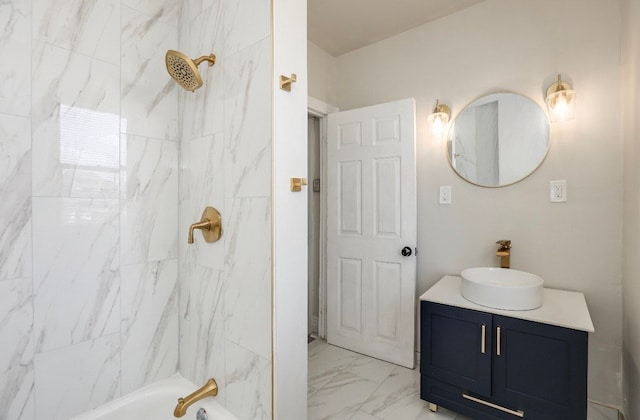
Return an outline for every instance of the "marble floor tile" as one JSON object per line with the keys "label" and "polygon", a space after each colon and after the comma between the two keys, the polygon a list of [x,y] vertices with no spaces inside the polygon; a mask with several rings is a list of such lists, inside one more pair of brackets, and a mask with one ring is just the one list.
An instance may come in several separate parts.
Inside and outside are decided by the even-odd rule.
{"label": "marble floor tile", "polygon": [[381,419],[405,418],[407,419],[424,418],[418,415],[426,408],[426,404],[420,400],[419,395],[420,390],[418,369],[412,370],[400,367],[395,367],[391,373],[384,381],[378,389],[367,401],[360,409]]}
{"label": "marble floor tile", "polygon": [[326,341],[319,339],[315,339],[315,340],[309,343],[308,346],[308,357],[310,358],[314,356],[320,352],[330,346],[326,342]]}
{"label": "marble floor tile", "polygon": [[[429,410],[426,402],[420,399],[420,376],[418,368],[412,370],[333,346],[318,338],[308,346],[309,361],[308,366],[308,420],[324,419],[377,420],[471,420],[464,416],[440,407],[435,414]],[[589,403],[587,420],[618,420],[617,410]]]}
{"label": "marble floor tile", "polygon": [[379,420],[378,418],[372,415],[360,410],[358,410],[355,414],[355,415],[351,417],[351,420]]}
{"label": "marble floor tile", "polygon": [[357,355],[355,361],[351,363],[347,370],[349,372],[366,379],[380,384],[387,379],[394,369],[394,365],[387,362],[362,355]]}
{"label": "marble floor tile", "polygon": [[308,380],[308,384],[318,389],[336,377],[340,373],[346,370],[358,358],[358,354],[343,349],[338,347],[328,345],[323,347],[318,352],[313,355],[309,355]]}
{"label": "marble floor tile", "polygon": [[359,408],[375,390],[379,386],[377,383],[370,381],[348,372],[341,372],[312,395],[308,400],[308,420],[335,419],[349,419],[357,412]]}
{"label": "marble floor tile", "polygon": [[435,414],[428,410],[427,403],[419,399],[419,371],[409,369],[330,345],[322,340],[318,339],[308,345],[309,358],[308,419],[335,419],[380,420],[389,419],[462,420],[467,419],[441,408]]}
{"label": "marble floor tile", "polygon": [[308,385],[307,390],[307,399],[309,399],[317,390],[317,389],[310,385]]}

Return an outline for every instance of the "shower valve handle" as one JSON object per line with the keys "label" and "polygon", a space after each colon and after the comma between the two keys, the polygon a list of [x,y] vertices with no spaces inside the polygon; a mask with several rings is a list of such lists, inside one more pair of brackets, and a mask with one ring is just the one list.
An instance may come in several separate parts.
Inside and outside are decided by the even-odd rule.
{"label": "shower valve handle", "polygon": [[189,229],[188,241],[189,245],[194,243],[193,233],[195,229],[200,229],[206,242],[211,243],[218,241],[222,235],[222,227],[221,214],[214,207],[206,207],[199,222],[192,224]]}

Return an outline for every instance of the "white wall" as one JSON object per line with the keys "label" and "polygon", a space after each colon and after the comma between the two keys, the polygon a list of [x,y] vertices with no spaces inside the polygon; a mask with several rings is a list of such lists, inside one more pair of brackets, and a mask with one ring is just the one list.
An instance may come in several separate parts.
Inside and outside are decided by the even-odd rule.
{"label": "white wall", "polygon": [[[617,1],[583,0],[516,2],[508,0],[487,0],[466,10],[337,58],[337,107],[348,109],[414,96],[417,102],[418,236],[418,294],[423,292],[445,274],[458,273],[465,267],[497,265],[495,240],[512,239],[512,267],[541,275],[550,287],[584,292],[596,329],[590,337],[589,362],[589,397],[610,403],[621,405],[621,377],[622,157],[620,35],[620,12]],[[557,76],[560,71],[574,84],[578,99],[577,119],[566,123],[553,125],[551,150],[544,163],[532,176],[512,186],[498,189],[483,189],[464,182],[450,168],[445,155],[445,144],[429,136],[427,118],[437,99],[451,106],[454,115],[475,98],[498,91],[513,91],[529,97],[544,107],[544,92]],[[549,203],[549,180],[567,179],[568,202],[563,204]],[[437,204],[439,185],[452,185],[454,202],[449,206]]]}
{"label": "white wall", "polygon": [[[216,378],[220,390],[216,399],[240,419],[270,419],[272,414],[271,288],[272,244],[271,224],[272,206],[271,194],[272,164],[272,78],[271,1],[208,2],[204,9],[201,1],[184,1],[180,33],[180,49],[191,57],[216,53],[217,59],[215,66],[199,65],[205,85],[194,93],[181,90],[180,101],[181,138],[180,161],[180,216],[179,231],[180,287],[180,373],[197,384],[202,384],[210,377]],[[195,231],[195,244],[186,244],[189,224],[197,222],[206,206],[213,206],[222,213],[223,236],[214,244],[205,243],[200,233]]]}
{"label": "white wall", "polygon": [[640,418],[640,260],[638,256],[640,252],[640,123],[640,51],[640,0],[624,0],[623,5],[623,47],[624,95],[623,99],[624,107],[624,220],[623,311],[623,350],[625,394],[625,409],[629,419]]}
{"label": "white wall", "polygon": [[177,214],[178,204],[178,154],[177,87],[164,71],[163,51],[176,46],[179,9],[175,2],[22,0],[0,4],[0,52],[5,59],[0,71],[0,263],[0,418],[9,420],[66,419],[175,372],[178,364]]}
{"label": "white wall", "polygon": [[336,101],[336,73],[335,67],[336,59],[326,52],[311,42],[307,42],[308,71],[309,75],[308,87],[308,95],[327,104],[335,105]]}

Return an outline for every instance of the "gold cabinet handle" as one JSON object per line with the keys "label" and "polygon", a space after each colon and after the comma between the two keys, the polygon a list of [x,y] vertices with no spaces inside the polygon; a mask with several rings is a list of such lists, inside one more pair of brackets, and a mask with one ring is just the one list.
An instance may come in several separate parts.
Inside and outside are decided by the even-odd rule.
{"label": "gold cabinet handle", "polygon": [[483,324],[481,327],[481,353],[484,354],[485,354],[486,350],[486,325]]}
{"label": "gold cabinet handle", "polygon": [[504,412],[521,418],[525,417],[524,411],[519,410],[515,411],[499,405],[489,402],[483,400],[466,394],[462,394],[463,398],[484,405]]}
{"label": "gold cabinet handle", "polygon": [[496,329],[496,337],[497,335],[496,342],[496,352],[497,356],[501,356],[501,329],[499,325]]}

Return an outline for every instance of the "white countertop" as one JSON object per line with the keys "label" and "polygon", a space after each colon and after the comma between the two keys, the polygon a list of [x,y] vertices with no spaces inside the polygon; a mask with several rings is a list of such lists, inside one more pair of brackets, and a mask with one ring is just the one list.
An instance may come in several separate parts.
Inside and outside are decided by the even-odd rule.
{"label": "white countertop", "polygon": [[486,307],[472,302],[464,298],[460,292],[461,284],[461,278],[457,276],[445,276],[422,295],[419,300],[438,303],[495,314],[557,326],[590,332],[594,332],[594,328],[583,293],[546,288],[543,289],[543,304],[540,308],[524,311],[504,310]]}

